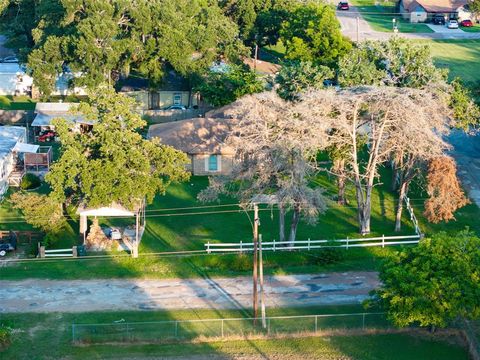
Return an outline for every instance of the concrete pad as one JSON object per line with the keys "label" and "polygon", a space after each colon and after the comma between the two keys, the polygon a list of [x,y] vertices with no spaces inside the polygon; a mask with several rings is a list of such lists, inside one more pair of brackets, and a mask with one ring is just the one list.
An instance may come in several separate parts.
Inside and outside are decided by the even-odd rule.
{"label": "concrete pad", "polygon": [[455,35],[456,34],[464,34],[465,32],[459,28],[457,29],[450,29],[444,25],[441,25],[425,24],[436,33],[443,33]]}

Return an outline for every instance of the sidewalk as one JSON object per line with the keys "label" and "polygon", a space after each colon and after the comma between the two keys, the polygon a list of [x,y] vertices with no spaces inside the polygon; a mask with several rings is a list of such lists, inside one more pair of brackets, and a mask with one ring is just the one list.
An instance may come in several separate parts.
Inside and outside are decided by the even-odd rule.
{"label": "sidewalk", "polygon": [[[237,277],[235,278],[156,280],[87,280],[65,281],[44,280],[0,281],[0,313],[17,312],[78,312],[118,310],[226,309],[251,307],[252,299],[252,277]],[[350,273],[332,273],[309,275],[269,276],[265,278],[266,303],[267,307],[289,307],[359,303],[367,298],[369,292],[380,285],[376,272],[352,272]]]}

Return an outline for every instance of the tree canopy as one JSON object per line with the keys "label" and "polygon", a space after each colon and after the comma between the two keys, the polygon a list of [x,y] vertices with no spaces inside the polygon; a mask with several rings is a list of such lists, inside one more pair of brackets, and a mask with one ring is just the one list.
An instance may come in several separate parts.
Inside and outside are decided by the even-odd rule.
{"label": "tree canopy", "polygon": [[167,0],[157,1],[141,0],[133,2],[124,0],[94,1],[59,0],[38,1],[28,0],[10,1],[2,17],[3,27],[11,41],[19,45],[22,60],[27,63],[40,90],[47,94],[51,91],[57,74],[61,73],[67,67],[81,76],[75,80],[78,85],[86,85],[93,87],[108,80],[116,80],[120,74],[128,75],[131,70],[135,70],[155,83],[161,82],[166,63],[183,75],[207,68],[220,55],[235,57],[243,49],[237,38],[237,26],[223,14],[216,1],[210,0]]}
{"label": "tree canopy", "polygon": [[334,78],[335,74],[333,70],[325,66],[316,66],[310,61],[292,61],[284,64],[277,75],[275,80],[278,85],[277,92],[282,99],[289,100],[297,100],[302,92],[310,88],[317,89],[324,88],[324,80]]}
{"label": "tree canopy", "polygon": [[264,85],[255,72],[243,65],[230,64],[225,67],[225,71],[221,70],[209,70],[197,81],[197,85],[194,86],[194,90],[199,92],[205,101],[214,106],[221,106],[226,105],[234,101],[244,95],[256,93],[260,92],[264,89]]}
{"label": "tree canopy", "polygon": [[91,132],[77,132],[70,129],[70,124],[63,119],[55,120],[55,126],[61,141],[61,156],[52,166],[46,178],[52,189],[50,196],[61,203],[68,202],[75,204],[82,202],[88,206],[104,206],[116,201],[128,208],[132,208],[145,198],[151,203],[156,193],[164,193],[170,181],[181,181],[189,178],[184,166],[188,161],[186,155],[168,146],[162,145],[156,140],[145,140],[138,131],[147,124],[133,111],[133,99],[116,93],[110,88],[103,88],[91,97],[89,103],[81,103],[78,110],[94,123]]}
{"label": "tree canopy", "polygon": [[397,252],[386,260],[380,271],[381,287],[376,293],[376,297],[385,308],[389,317],[397,326],[404,327],[410,325],[417,324],[421,326],[442,327],[448,326],[455,318],[475,319],[480,316],[480,239],[471,232],[466,230],[456,235],[448,234],[444,232],[438,233],[430,238],[424,239],[416,246],[403,251]]}
{"label": "tree canopy", "polygon": [[280,32],[280,37],[286,48],[286,58],[292,60],[297,60],[310,61],[325,65],[335,65],[337,60],[348,52],[351,47],[351,42],[341,34],[339,22],[332,7],[325,3],[311,1],[304,4],[298,4],[291,12],[287,20],[282,23],[282,28]]}

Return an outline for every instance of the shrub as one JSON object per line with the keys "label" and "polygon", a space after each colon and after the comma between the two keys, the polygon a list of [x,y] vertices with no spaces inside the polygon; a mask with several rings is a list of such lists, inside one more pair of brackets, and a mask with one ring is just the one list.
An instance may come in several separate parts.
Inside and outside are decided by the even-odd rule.
{"label": "shrub", "polygon": [[1,324],[0,327],[0,349],[4,349],[9,346],[11,342],[12,330],[11,328]]}
{"label": "shrub", "polygon": [[20,186],[22,190],[28,190],[37,188],[41,185],[41,181],[39,177],[33,174],[29,173],[27,173],[22,179]]}
{"label": "shrub", "polygon": [[321,248],[315,255],[315,263],[318,265],[332,264],[340,261],[344,259],[345,253],[345,249],[341,248]]}

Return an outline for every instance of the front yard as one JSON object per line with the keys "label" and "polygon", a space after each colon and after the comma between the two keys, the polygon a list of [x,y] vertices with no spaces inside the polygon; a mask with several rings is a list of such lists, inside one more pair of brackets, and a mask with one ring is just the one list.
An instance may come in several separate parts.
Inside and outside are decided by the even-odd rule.
{"label": "front yard", "polygon": [[[48,259],[40,261],[27,261],[0,268],[0,276],[4,279],[40,278],[61,279],[106,278],[182,278],[204,276],[231,276],[249,274],[252,262],[250,255],[218,255],[196,254],[191,256],[169,257],[159,253],[175,251],[203,250],[206,242],[250,242],[252,235],[251,220],[253,215],[250,210],[248,214],[237,206],[234,199],[223,199],[219,204],[202,204],[196,198],[199,191],[207,186],[208,179],[204,177],[193,177],[188,183],[172,185],[165,196],[157,196],[154,202],[147,209],[147,226],[140,247],[140,258],[133,259],[123,252],[111,252],[104,258],[89,257],[67,260]],[[344,250],[334,250],[333,254],[321,250],[296,252],[264,252],[266,274],[309,273],[325,271],[376,270],[383,257],[394,249],[373,247]],[[333,202],[325,214],[320,216],[316,226],[300,223],[298,231],[298,240],[319,239],[359,238],[356,222],[356,213],[353,189],[348,190],[350,205],[340,206]],[[393,232],[396,197],[389,189],[390,174],[385,169],[382,173],[383,184],[375,188],[373,199],[372,235],[397,235]],[[427,234],[440,230],[455,232],[468,226],[480,235],[480,224],[477,220],[480,215],[480,211],[476,205],[469,205],[458,211],[456,223],[429,225],[421,215],[425,194],[414,190],[410,195],[421,227]],[[264,207],[260,212],[260,232],[265,242],[278,238],[278,212]],[[53,244],[54,249],[73,246],[78,240],[78,220],[71,220],[59,243]],[[0,210],[3,229],[32,229],[24,223],[7,221],[9,217],[21,215],[9,208],[8,201],[4,201]],[[332,180],[322,174],[316,182],[325,187],[332,196],[336,192]],[[100,219],[103,226],[131,224],[132,219],[113,219]],[[412,225],[405,210],[402,234],[414,234]],[[287,230],[289,225],[287,214]]]}
{"label": "front yard", "polygon": [[400,33],[433,33],[432,29],[426,25],[421,23],[411,23],[400,16],[396,7],[396,3],[391,1],[385,1],[381,3],[371,0],[352,0],[351,4],[355,6],[361,14],[364,19],[369,23],[373,30],[383,32],[393,32],[394,20]]}

